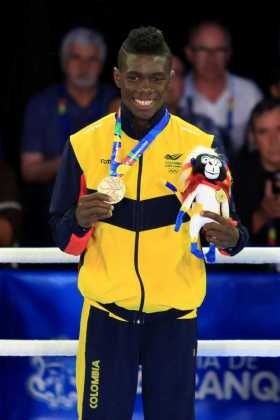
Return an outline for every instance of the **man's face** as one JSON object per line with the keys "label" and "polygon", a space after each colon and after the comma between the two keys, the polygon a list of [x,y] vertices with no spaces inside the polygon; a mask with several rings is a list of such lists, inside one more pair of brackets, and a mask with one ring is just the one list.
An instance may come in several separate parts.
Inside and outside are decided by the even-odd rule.
{"label": "man's face", "polygon": [[229,60],[231,51],[228,43],[226,35],[222,29],[216,26],[209,26],[211,25],[201,27],[191,40],[191,44],[185,50],[186,56],[192,65],[194,73],[199,77],[210,81],[224,78],[225,70]]}
{"label": "man's face", "polygon": [[84,45],[75,43],[70,46],[65,61],[64,59],[63,67],[66,77],[67,81],[77,87],[82,88],[89,88],[95,86],[103,67],[103,65],[100,59],[100,53],[95,45]]}
{"label": "man's face", "polygon": [[116,84],[120,89],[123,102],[136,118],[144,120],[148,120],[163,106],[165,99],[165,95],[170,81],[171,73],[168,58],[160,56],[141,55],[131,54],[127,54],[121,69],[114,69],[114,77]]}
{"label": "man's face", "polygon": [[261,159],[266,169],[270,170],[279,169],[280,165],[280,108],[275,108],[274,110],[268,111],[256,118],[254,122],[253,133],[253,137],[257,147],[261,156]]}

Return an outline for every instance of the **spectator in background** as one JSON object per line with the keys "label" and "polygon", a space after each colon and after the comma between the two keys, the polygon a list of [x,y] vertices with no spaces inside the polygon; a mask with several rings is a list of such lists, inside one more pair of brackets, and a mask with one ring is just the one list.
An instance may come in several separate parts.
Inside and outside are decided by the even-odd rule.
{"label": "spectator in background", "polygon": [[215,135],[216,139],[218,139],[222,150],[224,150],[228,157],[230,154],[229,147],[226,147],[227,143],[227,139],[223,138],[223,134],[221,132],[211,119],[206,116],[195,113],[190,109],[183,109],[181,106],[181,102],[184,91],[185,79],[186,73],[186,69],[181,59],[177,56],[173,55],[172,58],[172,68],[174,72],[173,77],[170,82],[167,94],[166,101],[168,110],[173,114],[178,116],[188,122],[211,134]]}
{"label": "spectator in background", "polygon": [[[280,99],[280,62],[279,64],[272,68],[269,73],[270,77],[269,88],[269,93],[272,98]],[[245,159],[245,154],[249,155],[256,150],[256,144],[252,135],[248,132],[247,133],[246,138],[243,146],[240,152],[242,154],[242,158]]]}
{"label": "spectator in background", "polygon": [[116,89],[111,86],[100,83],[100,78],[106,56],[106,46],[101,35],[93,30],[82,28],[78,28],[67,33],[62,42],[60,53],[61,66],[65,76],[65,80],[63,84],[51,86],[30,100],[25,112],[22,144],[21,165],[22,176],[27,185],[25,198],[25,205],[27,209],[25,222],[27,227],[24,241],[33,245],[48,245],[52,243],[48,222],[48,209],[53,184],[61,158],[64,145],[70,135],[114,109],[110,107],[118,93]]}
{"label": "spectator in background", "polygon": [[242,146],[250,113],[255,104],[261,99],[262,93],[253,81],[242,78],[228,72],[227,68],[231,55],[231,37],[227,29],[221,23],[214,21],[202,21],[191,29],[185,50],[185,54],[192,67],[192,71],[187,76],[185,80],[185,91],[181,103],[182,107],[193,112],[208,116],[215,124],[223,130],[225,137],[229,138],[234,155],[239,151]]}
{"label": "spectator in background", "polygon": [[18,189],[15,175],[9,165],[5,162],[3,156],[2,141],[0,137],[0,247],[8,247],[14,245],[19,238],[19,234],[21,222],[21,206],[18,199]]}
{"label": "spectator in background", "polygon": [[250,122],[250,130],[249,134],[257,149],[249,154],[241,155],[234,166],[233,171],[234,181],[233,186],[237,209],[244,224],[249,228],[251,241],[252,244],[258,246],[272,246],[279,245],[280,237],[280,99],[270,98],[263,100],[255,106],[252,112]]}

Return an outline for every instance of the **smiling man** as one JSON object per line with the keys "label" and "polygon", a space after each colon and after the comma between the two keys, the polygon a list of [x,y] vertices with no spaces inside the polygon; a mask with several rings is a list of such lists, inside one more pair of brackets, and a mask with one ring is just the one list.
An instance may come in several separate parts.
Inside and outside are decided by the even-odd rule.
{"label": "smiling man", "polygon": [[[174,224],[181,204],[176,195],[168,190],[162,180],[166,179],[178,188],[182,162],[196,145],[208,146],[215,145],[213,137],[168,112],[165,105],[165,98],[172,75],[171,54],[161,32],[153,27],[133,29],[122,45],[118,55],[118,67],[114,71],[115,82],[120,89],[122,101],[118,115],[111,114],[71,136],[66,147],[54,191],[51,208],[53,233],[58,246],[66,252],[82,256],[79,274],[79,288],[84,297],[77,364],[78,409],[80,420],[131,420],[137,384],[138,365],[142,364],[144,415],[146,420],[194,420],[194,392],[197,339],[196,326],[196,311],[203,301],[206,285],[204,261],[188,253],[190,240],[186,220],[179,234],[174,232]],[[247,239],[246,231],[239,223],[236,228],[227,220],[217,214],[205,212],[214,221],[205,225],[206,237],[232,255],[241,250]]]}

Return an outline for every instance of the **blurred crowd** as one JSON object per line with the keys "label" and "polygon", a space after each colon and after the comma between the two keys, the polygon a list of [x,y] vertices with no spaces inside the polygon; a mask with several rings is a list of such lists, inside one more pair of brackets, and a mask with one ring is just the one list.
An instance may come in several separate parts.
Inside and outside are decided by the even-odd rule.
{"label": "blurred crowd", "polygon": [[[271,70],[270,94],[265,96],[255,81],[234,74],[228,70],[232,53],[232,43],[230,31],[218,21],[202,21],[190,28],[181,57],[173,55],[173,66],[174,74],[166,100],[169,111],[177,115],[207,132],[214,134],[219,140],[227,156],[233,175],[233,193],[238,213],[242,221],[249,229],[251,246],[275,246],[279,244],[280,234],[280,67]],[[107,54],[107,47],[101,34],[91,29],[78,27],[65,34],[60,47],[60,64],[64,78],[62,83],[50,86],[29,100],[25,109],[22,130],[20,160],[20,177],[16,176],[4,153],[3,137],[0,132],[0,246],[53,246],[48,221],[49,204],[53,185],[67,138],[73,133],[111,112],[117,112],[120,102],[119,93],[114,85],[101,83],[101,78]]]}

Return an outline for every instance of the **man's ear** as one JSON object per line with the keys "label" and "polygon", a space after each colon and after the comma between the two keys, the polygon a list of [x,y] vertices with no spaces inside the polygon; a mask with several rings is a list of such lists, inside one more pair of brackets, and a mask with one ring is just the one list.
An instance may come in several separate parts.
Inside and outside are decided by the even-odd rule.
{"label": "man's ear", "polygon": [[116,67],[114,67],[113,72],[113,77],[116,85],[119,89],[121,87],[120,84],[121,77],[119,69]]}

